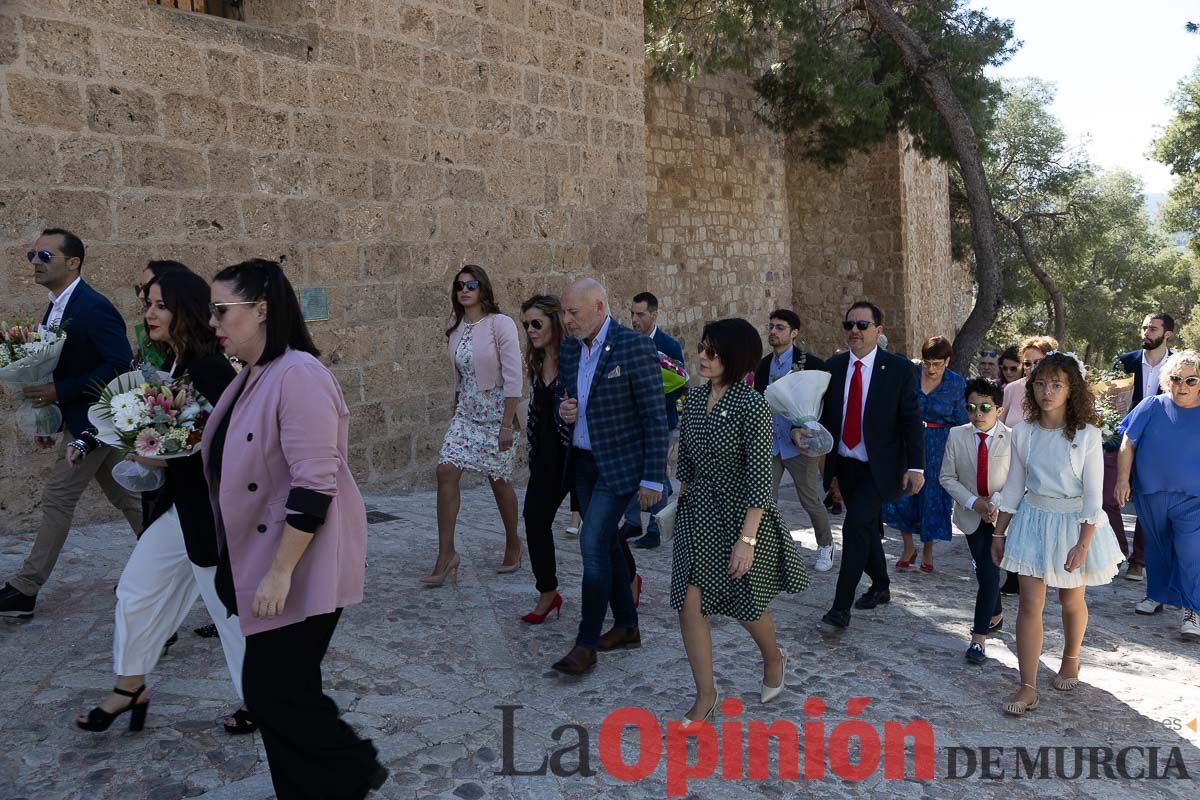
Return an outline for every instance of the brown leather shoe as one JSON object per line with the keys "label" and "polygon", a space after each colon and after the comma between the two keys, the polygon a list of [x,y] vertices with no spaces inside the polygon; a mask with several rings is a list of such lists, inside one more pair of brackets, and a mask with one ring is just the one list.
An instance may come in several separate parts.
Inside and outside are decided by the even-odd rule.
{"label": "brown leather shoe", "polygon": [[603,652],[611,651],[617,649],[636,649],[641,647],[640,628],[622,628],[614,626],[611,630],[600,637],[598,644],[598,649]]}
{"label": "brown leather shoe", "polygon": [[565,657],[552,665],[552,669],[568,675],[581,675],[591,670],[597,664],[596,651],[576,645]]}

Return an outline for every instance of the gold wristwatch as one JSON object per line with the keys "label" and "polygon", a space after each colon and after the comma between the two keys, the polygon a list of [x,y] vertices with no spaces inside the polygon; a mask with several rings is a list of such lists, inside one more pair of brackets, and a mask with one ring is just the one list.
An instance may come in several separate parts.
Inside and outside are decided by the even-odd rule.
{"label": "gold wristwatch", "polygon": [[743,535],[740,537],[740,541],[754,547],[756,544],[757,539]]}

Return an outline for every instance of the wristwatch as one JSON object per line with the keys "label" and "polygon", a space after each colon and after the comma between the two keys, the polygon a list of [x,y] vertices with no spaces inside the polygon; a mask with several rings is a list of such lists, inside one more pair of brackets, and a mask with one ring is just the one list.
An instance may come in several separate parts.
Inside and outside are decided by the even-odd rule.
{"label": "wristwatch", "polygon": [[740,537],[740,541],[754,547],[756,544],[757,539],[743,535]]}

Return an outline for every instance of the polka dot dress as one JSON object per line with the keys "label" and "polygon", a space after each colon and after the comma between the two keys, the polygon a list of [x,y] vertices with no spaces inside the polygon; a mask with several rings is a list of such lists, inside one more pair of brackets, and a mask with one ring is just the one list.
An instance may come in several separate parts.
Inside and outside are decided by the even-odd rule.
{"label": "polka dot dress", "polygon": [[[806,567],[779,515],[773,496],[771,458],[772,414],[766,402],[754,388],[735,382],[708,413],[709,384],[689,392],[680,425],[678,479],[688,485],[677,509],[672,561],[671,606],[681,610],[689,584],[700,587],[702,614],[727,616],[743,621],[755,621],[779,592],[802,592],[810,583]],[[728,578],[730,554],[740,536],[747,508],[763,508],[751,570],[739,581]]]}

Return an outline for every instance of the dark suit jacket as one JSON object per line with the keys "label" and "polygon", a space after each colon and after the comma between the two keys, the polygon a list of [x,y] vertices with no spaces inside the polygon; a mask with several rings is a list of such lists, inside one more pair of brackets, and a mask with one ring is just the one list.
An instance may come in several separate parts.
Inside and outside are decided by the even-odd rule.
{"label": "dark suit jacket", "polygon": [[[210,567],[218,565],[217,537],[210,495],[198,447],[192,456],[167,460],[165,484],[156,492],[146,517],[146,526],[166,513],[174,504],[178,514],[189,558],[197,566]],[[224,391],[237,374],[225,356],[216,354],[198,359],[177,369],[177,375],[189,374],[197,391],[215,407]]]}
{"label": "dark suit jacket", "polygon": [[[804,351],[798,347],[793,346],[793,371],[801,371],[796,369],[797,364],[804,360],[803,370],[829,371],[826,362],[812,354]],[[770,368],[774,354],[769,352],[760,362],[755,371],[754,380],[754,387],[758,392],[763,393],[769,384]]]}
{"label": "dark suit jacket", "polygon": [[[684,364],[684,356],[680,343],[660,328],[656,328],[653,338],[657,350]],[[665,403],[668,431],[674,431],[678,425],[677,403],[679,398],[685,394],[686,389],[680,389],[668,395]]]}
{"label": "dark suit jacket", "polygon": [[[1131,374],[1135,377],[1133,393],[1130,410],[1137,406],[1146,395],[1145,387],[1143,387],[1142,358],[1143,351],[1139,349],[1118,356],[1117,362],[1126,374]],[[1161,386],[1151,387],[1150,397],[1161,393]],[[1172,352],[1169,348],[1164,358],[1170,356]]]}
{"label": "dark suit jacket", "polygon": [[[902,475],[909,469],[924,469],[924,428],[917,399],[913,365],[907,360],[881,349],[876,354],[864,410],[863,435],[871,474],[882,497],[889,502],[900,496]],[[831,379],[825,396],[821,423],[835,437],[835,448],[827,456],[826,472],[835,477],[843,422],[843,396],[850,357],[847,352],[833,356],[825,363]],[[927,480],[937,481],[937,476],[926,476]]]}
{"label": "dark suit jacket", "polygon": [[[99,399],[99,392],[109,381],[129,370],[132,354],[123,319],[108,299],[81,280],[69,298],[60,326],[68,336],[53,376],[58,404],[63,416],[65,429],[77,437],[90,428],[87,418],[88,407]],[[44,324],[49,317],[50,306],[41,320]]]}
{"label": "dark suit jacket", "polygon": [[[665,484],[668,438],[661,373],[656,357],[656,348],[651,338],[623,326],[613,319],[610,324],[588,395],[586,418],[592,451],[601,476],[613,492],[620,494],[634,494],[642,481]],[[574,337],[563,340],[559,356],[559,375],[570,397],[576,396],[582,342]]]}

